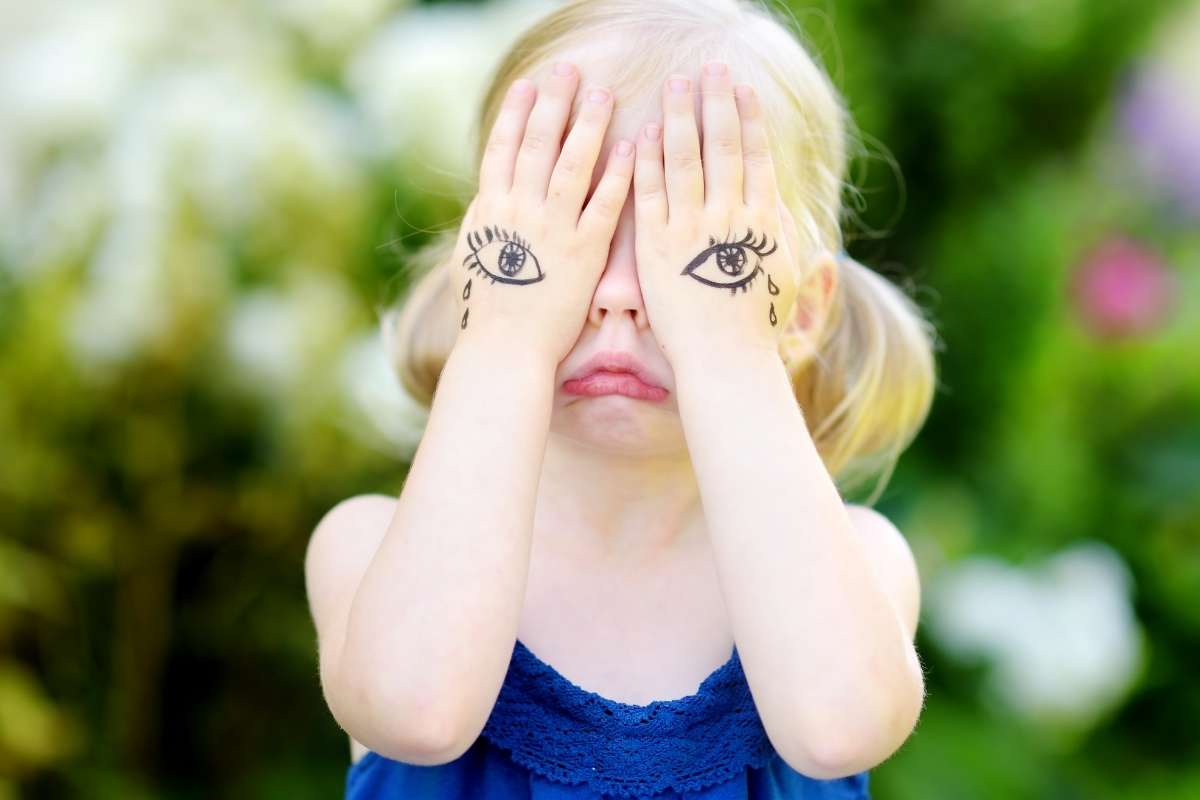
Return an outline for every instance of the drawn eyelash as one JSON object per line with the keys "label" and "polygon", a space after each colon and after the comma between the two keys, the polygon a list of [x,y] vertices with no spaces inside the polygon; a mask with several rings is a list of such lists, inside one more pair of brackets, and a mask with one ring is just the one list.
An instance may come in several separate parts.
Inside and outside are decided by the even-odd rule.
{"label": "drawn eyelash", "polygon": [[473,254],[477,252],[488,244],[497,239],[507,242],[513,242],[527,250],[531,249],[528,243],[514,231],[510,232],[498,226],[486,226],[482,229],[486,239],[478,232],[469,233],[467,240]]}
{"label": "drawn eyelash", "polygon": [[709,245],[713,246],[721,244],[728,245],[732,244],[744,246],[762,257],[769,255],[777,249],[777,244],[772,244],[771,249],[763,250],[769,240],[767,233],[763,233],[761,241],[755,241],[753,231],[748,229],[747,234],[741,239],[735,242],[729,240],[719,241],[713,237],[709,236]]}
{"label": "drawn eyelash", "polygon": [[[680,274],[687,275],[700,282],[715,288],[730,289],[733,295],[739,289],[746,293],[763,270],[761,260],[775,251],[778,245],[773,244],[768,248],[769,238],[765,233],[758,240],[751,229],[740,239],[734,240],[731,233],[724,241],[709,236],[709,246],[693,259]],[[717,274],[706,276],[700,271],[711,258],[715,258]],[[758,258],[749,274],[743,275],[744,269],[750,260],[746,253],[754,253]],[[741,276],[738,280],[730,282],[721,278]]]}

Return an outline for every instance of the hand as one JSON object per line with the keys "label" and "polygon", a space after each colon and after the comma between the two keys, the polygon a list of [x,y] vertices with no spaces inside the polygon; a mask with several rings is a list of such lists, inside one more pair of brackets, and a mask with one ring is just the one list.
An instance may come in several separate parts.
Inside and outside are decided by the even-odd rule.
{"label": "hand", "polygon": [[690,80],[674,75],[663,88],[663,126],[646,125],[638,139],[635,172],[636,261],[643,299],[654,334],[673,365],[686,358],[756,348],[778,353],[778,335],[797,295],[798,274],[795,256],[798,246],[795,228],[779,197],[762,109],[752,88],[743,85],[735,99],[727,66],[716,62],[716,73],[707,66],[702,77],[703,154],[698,136]]}
{"label": "hand", "polygon": [[586,208],[582,208],[612,112],[612,93],[598,87],[588,90],[576,120],[560,152],[559,146],[579,83],[578,69],[567,63],[567,74],[552,73],[540,88],[525,78],[512,83],[492,128],[480,168],[479,191],[467,208],[450,268],[460,327],[457,341],[493,340],[543,356],[553,365],[562,360],[576,342],[606,260],[613,233],[628,193],[633,170],[633,143],[618,141],[611,153],[603,175]]}

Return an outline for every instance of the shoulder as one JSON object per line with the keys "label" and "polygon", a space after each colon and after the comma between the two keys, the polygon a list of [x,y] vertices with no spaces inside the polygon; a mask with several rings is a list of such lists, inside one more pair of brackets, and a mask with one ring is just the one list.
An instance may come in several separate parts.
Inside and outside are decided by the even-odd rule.
{"label": "shoulder", "polygon": [[342,500],[323,515],[311,533],[306,550],[304,563],[306,587],[311,611],[319,629],[324,618],[353,592],[385,535],[395,507],[396,499],[383,494],[362,494]]}
{"label": "shoulder", "polygon": [[871,563],[908,628],[910,635],[915,636],[920,614],[920,577],[914,556],[906,538],[886,516],[871,507],[854,504],[846,504],[855,531],[863,542]]}
{"label": "shoulder", "polygon": [[[337,653],[329,644],[343,638],[346,616],[357,588],[388,528],[398,499],[380,494],[362,494],[342,500],[326,512],[317,523],[308,542],[304,563],[306,590],[310,611],[317,633],[322,682],[326,680],[326,668]],[[350,736],[351,762],[356,764],[369,750]]]}
{"label": "shoulder", "polygon": [[342,500],[326,512],[317,523],[310,537],[305,556],[306,572],[330,562],[356,561],[364,556],[370,557],[385,534],[397,502],[396,498],[381,494],[361,494]]}

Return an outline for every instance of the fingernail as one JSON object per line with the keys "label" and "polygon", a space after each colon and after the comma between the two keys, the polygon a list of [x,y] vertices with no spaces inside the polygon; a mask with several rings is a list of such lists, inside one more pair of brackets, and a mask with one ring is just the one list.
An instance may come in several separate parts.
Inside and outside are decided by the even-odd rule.
{"label": "fingernail", "polygon": [[510,89],[511,95],[515,97],[524,95],[529,92],[533,85],[531,80],[524,78],[514,81]]}
{"label": "fingernail", "polygon": [[633,145],[629,142],[625,140],[620,140],[616,146],[617,155],[626,156],[632,153],[633,149]]}
{"label": "fingernail", "polygon": [[683,77],[672,77],[669,81],[669,87],[672,92],[678,92],[680,93],[688,91],[690,87],[690,80]]}
{"label": "fingernail", "polygon": [[608,101],[609,93],[606,89],[601,88],[591,89],[588,95],[588,99],[592,102],[602,104]]}
{"label": "fingernail", "polygon": [[727,64],[723,62],[713,61],[705,65],[705,72],[711,76],[718,76],[726,74],[727,70]]}
{"label": "fingernail", "polygon": [[561,76],[568,76],[572,74],[573,68],[571,64],[565,61],[561,61],[555,64],[554,71],[555,73]]}
{"label": "fingernail", "polygon": [[647,138],[652,141],[657,141],[661,133],[661,129],[660,126],[654,123],[650,123],[645,128],[645,133]]}
{"label": "fingernail", "polygon": [[747,102],[753,98],[753,89],[748,85],[744,84],[740,84],[735,87],[735,94],[737,98]]}

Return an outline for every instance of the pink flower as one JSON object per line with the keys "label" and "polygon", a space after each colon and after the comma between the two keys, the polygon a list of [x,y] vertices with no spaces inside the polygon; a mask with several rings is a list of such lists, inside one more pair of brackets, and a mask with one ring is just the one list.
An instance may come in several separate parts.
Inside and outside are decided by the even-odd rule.
{"label": "pink flower", "polygon": [[1114,237],[1103,242],[1087,254],[1072,276],[1071,290],[1075,308],[1085,325],[1097,336],[1108,339],[1123,338],[1147,332],[1161,325],[1168,315],[1172,288],[1172,277],[1158,257],[1135,241],[1122,237]]}

